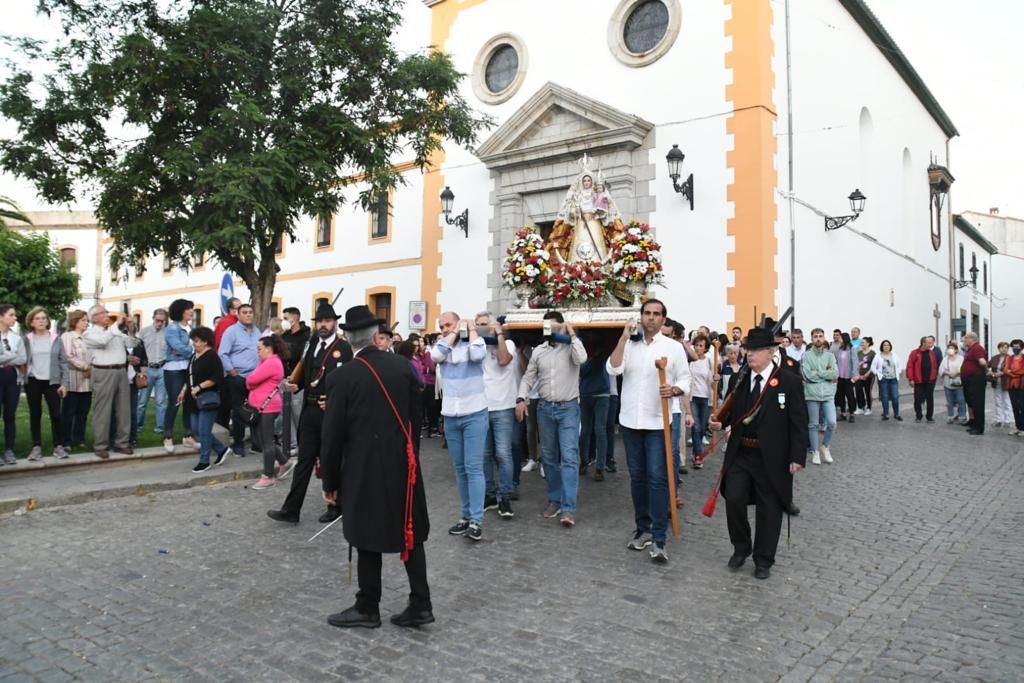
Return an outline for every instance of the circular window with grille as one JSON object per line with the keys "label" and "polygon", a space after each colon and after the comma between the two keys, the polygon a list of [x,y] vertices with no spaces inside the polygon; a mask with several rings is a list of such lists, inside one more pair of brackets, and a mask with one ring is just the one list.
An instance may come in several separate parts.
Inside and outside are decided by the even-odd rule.
{"label": "circular window with grille", "polygon": [[506,101],[518,90],[524,79],[527,66],[527,57],[525,49],[520,39],[512,34],[501,34],[488,41],[479,52],[474,64],[473,75],[473,83],[474,91],[478,98],[490,104],[496,104]]}
{"label": "circular window with grille", "polygon": [[681,13],[679,0],[620,0],[619,4],[614,12],[608,28],[608,38],[609,46],[615,57],[628,66],[639,67],[652,63],[661,57],[671,48],[677,37],[681,26]]}

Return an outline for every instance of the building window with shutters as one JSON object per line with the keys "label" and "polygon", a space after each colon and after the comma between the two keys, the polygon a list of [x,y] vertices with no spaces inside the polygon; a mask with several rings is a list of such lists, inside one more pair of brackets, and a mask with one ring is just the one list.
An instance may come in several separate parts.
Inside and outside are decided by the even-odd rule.
{"label": "building window with shutters", "polygon": [[333,243],[333,223],[334,219],[333,214],[323,213],[318,216],[315,221],[315,247],[317,251],[331,250]]}
{"label": "building window with shutters", "polygon": [[392,297],[391,293],[378,293],[371,296],[371,307],[374,312],[375,317],[386,321],[389,326],[392,324]]}
{"label": "building window with shutters", "polygon": [[983,291],[986,295],[988,292],[988,280],[987,263],[983,263],[982,273],[983,275]]}
{"label": "building window with shutters", "polygon": [[77,266],[77,250],[73,247],[64,247],[60,249],[60,254],[61,262],[69,267],[74,268]]}
{"label": "building window with shutters", "polygon": [[392,195],[389,191],[375,199],[372,210],[369,217],[370,222],[369,229],[369,239],[370,243],[390,242],[391,238],[392,218],[391,201]]}
{"label": "building window with shutters", "polygon": [[958,244],[959,268],[959,280],[963,281],[965,278],[965,252],[964,247],[962,243]]}
{"label": "building window with shutters", "polygon": [[169,255],[164,255],[162,265],[162,271],[164,275],[170,274],[172,270],[173,266],[172,260]]}

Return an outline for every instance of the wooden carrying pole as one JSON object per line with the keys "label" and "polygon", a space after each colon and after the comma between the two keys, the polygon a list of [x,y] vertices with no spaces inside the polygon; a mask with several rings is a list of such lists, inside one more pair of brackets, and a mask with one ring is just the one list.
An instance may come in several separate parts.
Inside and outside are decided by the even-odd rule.
{"label": "wooden carrying pole", "polygon": [[[669,398],[662,397],[661,402],[668,487],[669,498],[668,502],[673,537],[678,537],[680,533],[676,502],[675,479],[674,465],[672,455],[670,413]],[[667,358],[663,357],[655,361],[659,378],[659,387],[667,384],[666,375]]]}
{"label": "wooden carrying pole", "polygon": [[[717,340],[713,345],[714,352],[713,359],[714,364],[713,371],[713,377],[719,377],[713,381],[712,415],[717,415],[720,390],[719,353],[719,343]],[[709,455],[714,453],[718,444],[719,432],[715,431],[713,435],[711,443],[708,450]]]}

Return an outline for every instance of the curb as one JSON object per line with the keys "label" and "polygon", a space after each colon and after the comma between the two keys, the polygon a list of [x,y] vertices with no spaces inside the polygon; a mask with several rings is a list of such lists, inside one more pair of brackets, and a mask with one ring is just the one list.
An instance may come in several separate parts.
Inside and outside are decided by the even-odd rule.
{"label": "curb", "polygon": [[256,478],[262,473],[262,466],[213,476],[200,476],[185,480],[121,486],[110,488],[65,495],[57,495],[50,498],[20,497],[0,500],[0,514],[17,513],[18,510],[29,511],[37,509],[71,505],[77,505],[107,499],[135,496],[143,496],[151,493],[200,487]]}
{"label": "curb", "polygon": [[0,478],[31,474],[45,474],[55,472],[67,471],[75,468],[112,465],[136,461],[141,461],[177,457],[188,455],[197,454],[200,450],[177,445],[174,451],[169,453],[162,447],[151,447],[143,449],[135,449],[133,454],[129,455],[118,454],[111,451],[109,459],[101,459],[92,452],[84,452],[70,455],[68,459],[58,460],[48,456],[41,460],[31,462],[24,459],[19,459],[17,465],[0,467]]}

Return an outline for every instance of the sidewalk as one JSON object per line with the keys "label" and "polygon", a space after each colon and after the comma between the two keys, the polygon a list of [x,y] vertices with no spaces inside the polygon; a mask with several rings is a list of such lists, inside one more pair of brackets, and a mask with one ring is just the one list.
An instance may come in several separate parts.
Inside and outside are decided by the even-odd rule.
{"label": "sidewalk", "polygon": [[91,453],[74,454],[64,461],[48,457],[36,462],[19,461],[18,465],[0,467],[0,514],[53,506],[83,503],[104,498],[143,495],[150,492],[203,486],[258,477],[262,469],[262,456],[255,452],[244,458],[230,456],[222,466],[199,473],[190,472],[197,461],[197,450],[179,446],[170,455],[161,447],[138,449],[131,455],[111,454],[110,460],[103,460]]}

